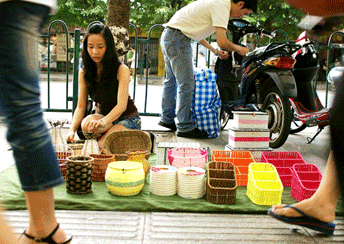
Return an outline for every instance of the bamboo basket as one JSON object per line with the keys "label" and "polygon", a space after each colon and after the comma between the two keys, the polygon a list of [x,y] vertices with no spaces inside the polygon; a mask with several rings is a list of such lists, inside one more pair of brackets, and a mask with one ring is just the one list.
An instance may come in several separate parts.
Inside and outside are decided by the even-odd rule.
{"label": "bamboo basket", "polygon": [[[124,131],[114,132],[107,137],[104,143],[104,147],[109,153],[114,154],[116,161],[126,161],[128,158],[127,151],[137,150],[150,152],[151,148],[151,140],[149,136],[145,132],[137,130],[130,130],[128,131]],[[150,153],[146,153],[146,159],[148,160]]]}
{"label": "bamboo basket", "polygon": [[75,194],[84,194],[92,192],[92,171],[94,158],[87,156],[71,156],[67,158],[67,165],[66,184],[66,188],[68,193]]}
{"label": "bamboo basket", "polygon": [[92,181],[105,181],[105,174],[109,163],[115,161],[114,155],[108,153],[106,149],[104,149],[100,151],[100,154],[90,154],[89,156],[94,158],[93,165]]}

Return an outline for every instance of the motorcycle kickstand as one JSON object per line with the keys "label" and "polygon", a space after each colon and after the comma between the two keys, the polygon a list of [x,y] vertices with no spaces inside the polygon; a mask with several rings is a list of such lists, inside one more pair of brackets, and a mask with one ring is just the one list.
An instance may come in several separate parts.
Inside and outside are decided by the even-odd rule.
{"label": "motorcycle kickstand", "polygon": [[324,128],[324,126],[319,126],[317,132],[316,133],[312,138],[308,137],[307,138],[308,143],[306,144],[310,144],[312,141],[316,140],[315,139],[321,132]]}

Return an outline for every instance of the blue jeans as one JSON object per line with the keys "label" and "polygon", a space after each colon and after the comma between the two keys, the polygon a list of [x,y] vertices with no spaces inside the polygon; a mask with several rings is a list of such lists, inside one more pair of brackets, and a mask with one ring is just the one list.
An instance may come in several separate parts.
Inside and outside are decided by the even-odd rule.
{"label": "blue jeans", "polygon": [[4,116],[8,128],[6,137],[13,150],[13,154],[21,183],[23,191],[34,191],[47,189],[63,183],[63,179],[56,156],[53,148],[49,131],[43,118],[43,112],[41,108],[39,82],[38,41],[39,31],[44,23],[47,19],[49,11],[49,7],[20,1],[11,1],[0,4],[0,111],[2,116]]}
{"label": "blue jeans", "polygon": [[167,28],[165,28],[161,38],[161,47],[164,55],[165,67],[165,77],[162,98],[162,108],[161,121],[168,124],[174,123],[174,118],[177,117],[177,130],[181,132],[187,132],[192,130],[197,127],[194,124],[191,113],[191,109],[192,97],[195,84],[193,70],[191,40],[178,30]]}
{"label": "blue jeans", "polygon": [[130,118],[123,120],[122,120],[114,124],[118,124],[123,126],[131,130],[141,130],[141,118],[138,116]]}

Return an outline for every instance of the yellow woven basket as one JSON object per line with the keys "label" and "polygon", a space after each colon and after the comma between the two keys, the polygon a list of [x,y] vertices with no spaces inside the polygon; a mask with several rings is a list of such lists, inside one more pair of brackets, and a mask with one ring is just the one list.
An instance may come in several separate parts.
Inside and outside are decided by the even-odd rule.
{"label": "yellow woven basket", "polygon": [[117,161],[109,164],[105,174],[105,178],[106,184],[111,193],[116,195],[123,196],[131,196],[136,195],[143,189],[145,179],[145,175],[142,164],[138,162],[126,161]]}
{"label": "yellow woven basket", "polygon": [[283,185],[280,179],[276,169],[274,165],[267,163],[251,163],[249,166],[249,172],[248,179],[247,190],[246,194],[250,200],[254,203],[258,205],[276,205],[281,204],[281,200],[283,191]]}

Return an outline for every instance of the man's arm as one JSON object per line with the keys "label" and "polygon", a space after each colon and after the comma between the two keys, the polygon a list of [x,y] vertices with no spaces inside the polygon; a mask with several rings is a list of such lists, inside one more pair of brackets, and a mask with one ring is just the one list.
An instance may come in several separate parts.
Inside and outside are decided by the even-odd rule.
{"label": "man's arm", "polygon": [[204,39],[198,42],[198,43],[203,46],[205,47],[214,53],[215,56],[219,56],[222,59],[227,59],[229,56],[228,52],[220,50],[217,50],[212,46]]}
{"label": "man's arm", "polygon": [[222,49],[229,51],[233,51],[243,56],[248,52],[249,52],[249,49],[245,47],[240,46],[233,43],[227,39],[226,30],[225,28],[220,27],[216,27],[217,41],[218,46]]}

